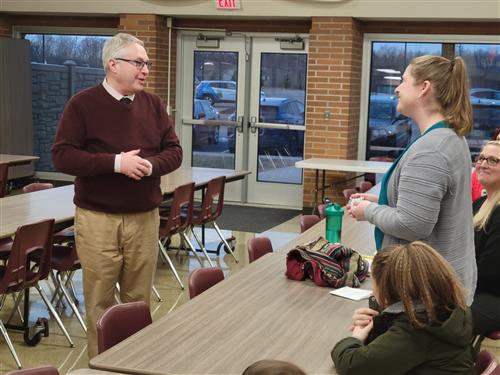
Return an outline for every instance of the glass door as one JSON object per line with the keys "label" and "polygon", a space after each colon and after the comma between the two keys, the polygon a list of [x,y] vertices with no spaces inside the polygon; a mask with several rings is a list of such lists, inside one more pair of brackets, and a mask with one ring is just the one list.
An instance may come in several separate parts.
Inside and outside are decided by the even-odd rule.
{"label": "glass door", "polygon": [[303,171],[295,167],[295,162],[303,159],[305,124],[305,109],[307,62],[307,40],[296,37],[292,38],[263,38],[257,37],[252,40],[252,76],[250,96],[249,168],[252,172],[249,178],[247,200],[251,203],[260,203],[302,208],[303,200]]}
{"label": "glass door", "polygon": [[303,159],[305,97],[307,62],[307,42],[295,36],[286,38],[270,37],[232,36],[213,34],[181,34],[180,39],[180,95],[179,108],[182,124],[181,140],[184,151],[184,165],[201,167],[251,170],[251,174],[245,181],[227,184],[225,199],[238,202],[302,208],[303,171],[294,167],[295,162]]}
{"label": "glass door", "polygon": [[[195,167],[219,168],[239,170],[243,169],[243,134],[244,129],[242,125],[244,101],[245,53],[245,42],[244,37],[235,37],[227,38],[222,35],[182,35],[181,95],[182,131],[181,138],[184,151],[184,164]],[[232,182],[226,186],[225,199],[233,201],[243,201],[243,182]]]}

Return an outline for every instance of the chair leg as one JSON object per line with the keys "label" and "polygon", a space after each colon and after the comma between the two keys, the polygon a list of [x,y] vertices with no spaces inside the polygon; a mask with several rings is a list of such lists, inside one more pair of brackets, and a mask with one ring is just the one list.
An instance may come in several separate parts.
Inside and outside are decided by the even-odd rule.
{"label": "chair leg", "polygon": [[156,285],[152,285],[152,291],[153,293],[156,297],[158,301],[159,302],[163,302],[163,300],[160,295],[158,291],[155,286]]}
{"label": "chair leg", "polygon": [[69,294],[69,293],[63,283],[60,272],[58,272],[56,277],[61,290],[70,306],[77,318],[84,331],[87,332],[87,328],[81,315],[77,307]]}
{"label": "chair leg", "polygon": [[[200,264],[202,268],[203,267],[203,263],[199,257],[196,251],[196,250],[189,239],[185,233],[186,232],[180,232],[181,236],[187,243],[190,249],[193,253]],[[208,254],[207,255],[208,257]]]}
{"label": "chair leg", "polygon": [[214,220],[212,223],[217,233],[224,244],[229,253],[232,255],[235,260],[236,263],[238,263],[238,260],[235,255],[228,243],[226,239],[224,237],[216,222]]}
{"label": "chair leg", "polygon": [[198,237],[194,231],[194,227],[191,227],[191,232],[193,235],[196,241],[200,247],[210,265],[210,267],[214,267],[214,265],[209,257],[205,247],[204,247],[202,242],[200,241]]}
{"label": "chair leg", "polygon": [[14,301],[14,306],[8,319],[7,320],[7,324],[9,324],[17,311],[18,314],[21,322],[24,323],[24,317],[22,312],[21,311],[20,307],[20,303],[23,297],[23,293],[19,292],[18,294],[17,292],[17,298],[15,293],[11,294]]}
{"label": "chair leg", "polygon": [[49,311],[52,315],[56,321],[58,325],[68,341],[70,345],[70,347],[75,347],[75,346],[65,327],[62,322],[59,316],[52,305],[51,305],[50,301],[48,297],[38,283],[37,285],[36,283],[36,288],[41,296]]}
{"label": "chair leg", "polygon": [[159,244],[160,250],[162,256],[168,263],[172,272],[174,273],[174,275],[182,290],[184,290],[184,286],[181,280],[173,263],[168,255],[166,250],[161,240],[159,240]]}
{"label": "chair leg", "polygon": [[4,338],[15,361],[18,368],[21,369],[22,367],[18,356],[12,343],[5,327],[2,321],[0,319],[0,332]]}

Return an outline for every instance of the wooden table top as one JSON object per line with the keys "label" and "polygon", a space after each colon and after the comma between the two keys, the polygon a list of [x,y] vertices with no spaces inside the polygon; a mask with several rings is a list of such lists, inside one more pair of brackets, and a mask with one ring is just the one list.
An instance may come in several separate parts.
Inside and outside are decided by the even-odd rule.
{"label": "wooden table top", "polygon": [[10,165],[18,165],[27,164],[31,162],[32,161],[38,160],[40,158],[38,156],[16,155],[4,154],[0,154],[0,163],[7,163]]}
{"label": "wooden table top", "polygon": [[[14,234],[17,228],[22,225],[53,217],[57,223],[71,222],[74,217],[75,207],[73,202],[74,192],[74,185],[68,185],[60,187],[25,194],[21,194],[0,198],[0,238],[8,237]],[[167,195],[172,193],[176,187],[194,180],[198,189],[204,187],[210,179],[218,176],[225,175],[228,182],[234,181],[243,178],[251,172],[245,171],[238,171],[222,169],[198,168],[181,168],[168,175],[162,177],[161,187],[163,193]]]}
{"label": "wooden table top", "polygon": [[391,162],[372,161],[354,160],[335,159],[319,158],[311,158],[294,163],[297,168],[306,169],[311,169],[326,170],[348,172],[371,173],[384,173],[389,169],[392,164]]}
{"label": "wooden table top", "polygon": [[[266,255],[144,329],[90,361],[91,367],[103,370],[140,374],[241,374],[247,366],[256,361],[267,358],[291,361],[305,370],[307,374],[335,374],[330,352],[336,342],[349,334],[349,327],[353,309],[368,305],[366,300],[357,302],[330,295],[329,288],[316,287],[310,280],[301,282],[289,280],[284,276],[286,253],[296,244],[311,240],[324,233],[324,220],[301,235],[278,252]],[[358,223],[348,216],[344,215],[343,243],[356,248],[363,253],[374,253],[373,226],[365,222]],[[363,282],[362,288],[370,289],[370,280]]]}
{"label": "wooden table top", "polygon": [[207,185],[208,182],[212,179],[219,176],[226,176],[226,182],[236,181],[242,179],[247,175],[251,173],[250,171],[209,168],[194,167],[184,168],[182,167],[167,175],[162,176],[161,183],[161,187],[163,194],[172,194],[176,187],[191,182],[195,182],[196,188],[199,189]]}

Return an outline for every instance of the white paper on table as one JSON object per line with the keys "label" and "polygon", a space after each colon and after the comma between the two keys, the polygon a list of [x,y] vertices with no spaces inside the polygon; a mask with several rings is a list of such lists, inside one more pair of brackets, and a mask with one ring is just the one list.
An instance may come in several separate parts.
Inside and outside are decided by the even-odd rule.
{"label": "white paper on table", "polygon": [[343,287],[332,291],[330,291],[330,294],[346,298],[357,301],[368,298],[372,295],[372,291],[370,290],[356,288],[348,287]]}

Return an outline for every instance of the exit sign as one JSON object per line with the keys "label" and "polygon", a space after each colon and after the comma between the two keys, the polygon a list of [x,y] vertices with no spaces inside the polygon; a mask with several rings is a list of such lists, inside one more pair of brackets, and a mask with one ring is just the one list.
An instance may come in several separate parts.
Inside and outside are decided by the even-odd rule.
{"label": "exit sign", "polygon": [[239,9],[241,8],[240,1],[238,0],[216,0],[216,3],[217,9],[231,10],[235,9]]}

